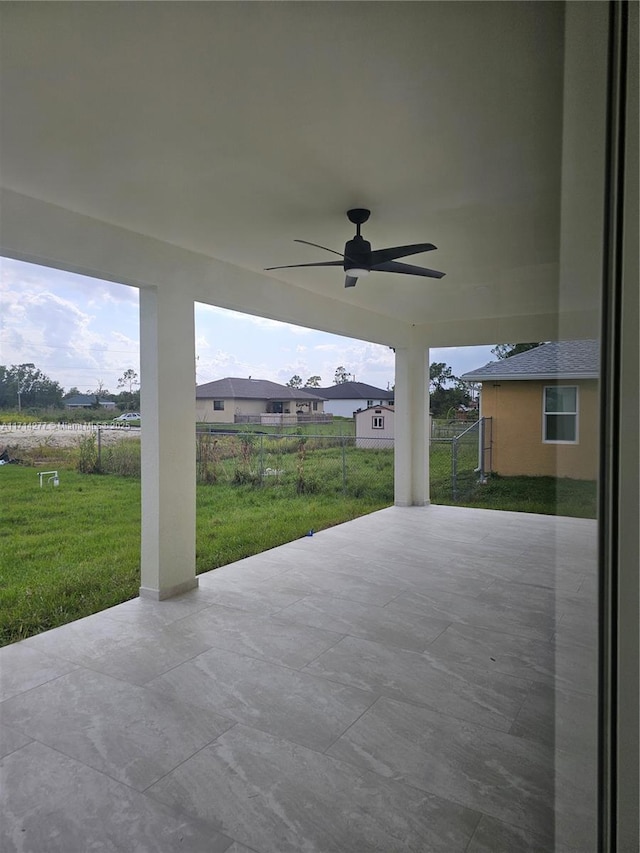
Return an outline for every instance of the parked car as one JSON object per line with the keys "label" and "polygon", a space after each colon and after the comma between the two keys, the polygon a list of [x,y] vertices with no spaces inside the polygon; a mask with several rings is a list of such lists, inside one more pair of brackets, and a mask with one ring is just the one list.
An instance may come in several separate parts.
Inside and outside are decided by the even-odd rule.
{"label": "parked car", "polygon": [[140,413],[132,412],[126,412],[113,419],[114,422],[121,422],[140,421]]}

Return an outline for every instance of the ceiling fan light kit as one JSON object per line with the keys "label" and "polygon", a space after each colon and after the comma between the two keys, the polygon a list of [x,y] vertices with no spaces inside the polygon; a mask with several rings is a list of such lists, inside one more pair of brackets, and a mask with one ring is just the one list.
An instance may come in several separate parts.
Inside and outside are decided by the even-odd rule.
{"label": "ceiling fan light kit", "polygon": [[371,211],[361,208],[347,210],[347,217],[356,227],[356,235],[346,243],[343,253],[303,240],[294,241],[320,248],[342,257],[343,261],[334,261],[281,266],[266,268],[266,270],[286,269],[303,267],[342,266],[346,275],[344,287],[354,287],[358,279],[374,271],[398,273],[440,279],[445,273],[418,266],[395,262],[399,258],[437,249],[432,243],[424,243],[393,247],[372,251],[370,243],[361,236],[361,225],[369,219]]}

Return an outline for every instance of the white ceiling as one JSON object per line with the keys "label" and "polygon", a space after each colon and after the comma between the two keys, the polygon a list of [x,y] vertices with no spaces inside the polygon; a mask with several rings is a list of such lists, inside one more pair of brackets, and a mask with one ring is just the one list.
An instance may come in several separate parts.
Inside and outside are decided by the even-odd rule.
{"label": "white ceiling", "polygon": [[530,2],[158,2],[60,3],[2,3],[0,171],[5,188],[256,272],[271,265],[333,260],[333,255],[292,242],[297,237],[340,250],[354,232],[344,213],[351,206],[370,207],[373,215],[362,231],[375,247],[431,241],[439,250],[404,260],[446,271],[441,281],[378,273],[345,291],[341,268],[293,270],[265,274],[307,290],[411,323],[455,320],[459,315],[554,311],[556,306],[562,118],[563,4]]}

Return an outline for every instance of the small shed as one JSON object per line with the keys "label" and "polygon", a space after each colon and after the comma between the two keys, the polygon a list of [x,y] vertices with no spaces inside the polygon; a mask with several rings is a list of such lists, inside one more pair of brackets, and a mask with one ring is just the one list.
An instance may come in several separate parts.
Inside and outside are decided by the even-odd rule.
{"label": "small shed", "polygon": [[354,413],[355,421],[356,447],[368,449],[394,448],[394,419],[395,415],[394,408],[390,406],[379,405],[370,407]]}

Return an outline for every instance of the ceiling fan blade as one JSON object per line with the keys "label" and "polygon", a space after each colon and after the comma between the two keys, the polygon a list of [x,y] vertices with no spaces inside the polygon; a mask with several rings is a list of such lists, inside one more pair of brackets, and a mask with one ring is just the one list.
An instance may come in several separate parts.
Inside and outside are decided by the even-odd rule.
{"label": "ceiling fan blade", "polygon": [[417,244],[393,247],[377,250],[371,252],[371,261],[372,267],[385,262],[394,260],[401,257],[437,249],[437,247],[430,243]]}
{"label": "ceiling fan blade", "polygon": [[345,279],[345,287],[353,287],[356,285],[358,278],[353,276],[347,275]]}
{"label": "ceiling fan blade", "polygon": [[305,240],[295,239],[294,238],[294,242],[302,243],[308,245],[316,247],[330,252],[344,258],[344,255],[341,253],[323,246]]}
{"label": "ceiling fan blade", "polygon": [[374,265],[371,270],[398,273],[414,275],[439,279],[443,277],[446,273],[412,265],[390,261],[385,263]]}
{"label": "ceiling fan blade", "polygon": [[314,267],[337,266],[343,267],[343,261],[336,261],[334,262],[328,262],[310,263],[290,265],[278,266],[267,268],[263,268],[267,271],[273,270],[293,268],[302,267]]}

